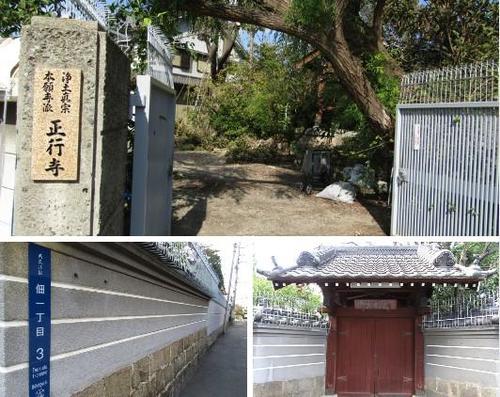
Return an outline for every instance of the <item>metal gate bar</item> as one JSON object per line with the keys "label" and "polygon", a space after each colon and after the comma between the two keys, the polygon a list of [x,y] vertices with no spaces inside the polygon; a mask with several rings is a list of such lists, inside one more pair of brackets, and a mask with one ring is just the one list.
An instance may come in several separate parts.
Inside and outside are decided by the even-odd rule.
{"label": "metal gate bar", "polygon": [[499,157],[498,104],[498,70],[495,62],[486,62],[482,64],[445,69],[437,71],[418,72],[404,77],[401,89],[401,103],[397,108],[395,155],[391,233],[395,235],[454,235],[485,236],[498,235],[499,179],[497,166]]}

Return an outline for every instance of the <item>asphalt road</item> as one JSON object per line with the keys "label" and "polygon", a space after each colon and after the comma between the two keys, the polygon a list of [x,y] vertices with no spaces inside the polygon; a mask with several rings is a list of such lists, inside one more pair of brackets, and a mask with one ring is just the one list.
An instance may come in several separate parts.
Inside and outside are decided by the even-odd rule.
{"label": "asphalt road", "polygon": [[247,372],[246,368],[247,358],[247,331],[246,322],[237,322],[227,330],[226,334],[219,337],[201,361],[197,371],[180,395],[182,397],[245,397],[247,386]]}

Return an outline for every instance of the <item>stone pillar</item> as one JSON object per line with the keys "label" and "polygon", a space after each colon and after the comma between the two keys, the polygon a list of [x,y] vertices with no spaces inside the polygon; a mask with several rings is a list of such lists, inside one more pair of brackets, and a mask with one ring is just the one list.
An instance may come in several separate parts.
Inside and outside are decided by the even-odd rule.
{"label": "stone pillar", "polygon": [[[123,235],[124,213],[124,200],[127,154],[127,126],[130,66],[127,58],[113,41],[98,26],[97,22],[92,22],[46,17],[33,17],[29,26],[23,27],[20,61],[19,84],[17,162],[14,205],[14,235]],[[35,89],[35,69],[46,70],[50,68],[81,71],[81,95],[79,125],[78,149],[74,151],[78,157],[77,165],[73,180],[37,180],[33,168],[37,166],[32,160],[32,148],[37,146],[33,139],[36,114],[40,107],[41,96],[34,97]],[[45,131],[35,131],[45,140]]]}

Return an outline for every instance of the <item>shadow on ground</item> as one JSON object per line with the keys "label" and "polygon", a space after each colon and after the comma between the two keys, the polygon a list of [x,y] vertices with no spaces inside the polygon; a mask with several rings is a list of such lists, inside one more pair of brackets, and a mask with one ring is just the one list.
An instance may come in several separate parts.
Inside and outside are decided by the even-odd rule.
{"label": "shadow on ground", "polygon": [[173,222],[172,229],[174,235],[384,235],[384,209],[375,201],[350,204],[338,203],[303,194],[297,187],[302,179],[301,173],[288,165],[277,166],[251,163],[245,164],[226,164],[222,154],[203,152],[176,152],[174,165]]}

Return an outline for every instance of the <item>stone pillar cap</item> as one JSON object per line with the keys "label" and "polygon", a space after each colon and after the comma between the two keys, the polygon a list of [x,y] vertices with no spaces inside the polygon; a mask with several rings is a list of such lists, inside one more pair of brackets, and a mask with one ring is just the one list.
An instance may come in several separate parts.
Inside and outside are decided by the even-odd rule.
{"label": "stone pillar cap", "polygon": [[47,16],[33,16],[31,19],[31,26],[39,28],[49,28],[71,30],[79,30],[96,31],[101,30],[97,21],[87,21]]}

